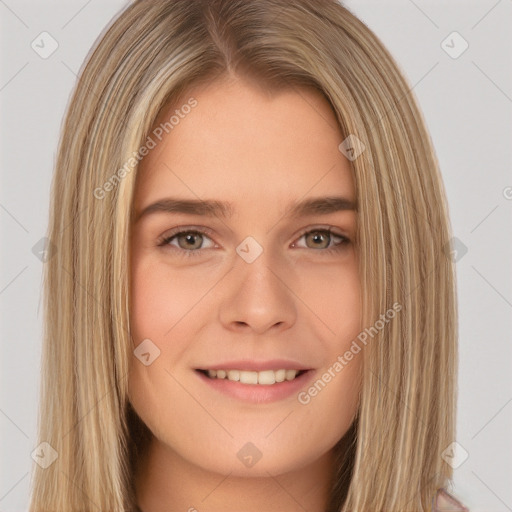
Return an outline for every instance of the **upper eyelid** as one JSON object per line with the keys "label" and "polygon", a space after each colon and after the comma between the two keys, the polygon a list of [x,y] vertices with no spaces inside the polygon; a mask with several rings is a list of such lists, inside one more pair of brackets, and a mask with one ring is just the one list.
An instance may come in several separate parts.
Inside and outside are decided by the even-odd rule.
{"label": "upper eyelid", "polygon": [[351,239],[348,235],[334,231],[335,228],[314,228],[310,229],[306,229],[306,230],[301,232],[296,239],[296,240],[300,239],[306,235],[310,234],[312,232],[327,232],[331,235],[335,237],[341,238],[347,241],[351,241]]}

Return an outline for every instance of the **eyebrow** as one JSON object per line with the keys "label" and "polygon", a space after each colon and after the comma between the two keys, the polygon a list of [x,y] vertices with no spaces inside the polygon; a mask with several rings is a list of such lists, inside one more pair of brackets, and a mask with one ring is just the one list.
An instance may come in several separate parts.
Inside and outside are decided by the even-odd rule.
{"label": "eyebrow", "polygon": [[[224,218],[231,218],[235,210],[233,204],[229,202],[223,202],[215,200],[198,200],[171,198],[164,198],[145,207],[135,218],[135,222],[146,216],[157,213],[177,213],[211,217],[216,216]],[[345,211],[356,210],[355,202],[347,198],[339,196],[310,198],[305,200],[293,202],[289,207],[289,212],[284,216],[289,217],[296,217],[300,218],[312,215],[326,215],[341,211]]]}

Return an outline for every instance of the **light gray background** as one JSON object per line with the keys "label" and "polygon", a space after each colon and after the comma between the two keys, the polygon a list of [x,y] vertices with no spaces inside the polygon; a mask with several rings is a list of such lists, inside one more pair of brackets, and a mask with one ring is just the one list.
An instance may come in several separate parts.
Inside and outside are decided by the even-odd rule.
{"label": "light gray background", "polygon": [[[464,448],[456,452],[457,463],[467,451],[468,457],[455,471],[455,493],[474,511],[512,511],[512,440],[511,314],[512,212],[511,136],[512,114],[511,43],[512,0],[449,1],[401,0],[390,2],[348,0],[345,4],[375,32],[395,57],[410,82],[424,112],[437,151],[447,191],[454,234],[468,250],[457,262],[460,330],[460,368],[457,442]],[[50,183],[61,122],[76,76],[91,45],[107,23],[128,2],[121,0],[71,0],[56,2],[23,2],[19,0],[0,0],[1,46],[0,91],[1,147],[0,209],[1,253],[0,295],[1,371],[0,427],[1,445],[0,512],[27,510],[31,457],[36,444],[36,422],[41,346],[40,290],[42,263],[31,250],[46,233]],[[49,32],[59,46],[51,56],[44,60],[30,46],[43,30]],[[468,42],[469,48],[456,59],[448,55],[440,44],[455,30]],[[459,51],[462,40],[451,37],[447,40],[451,53]]]}

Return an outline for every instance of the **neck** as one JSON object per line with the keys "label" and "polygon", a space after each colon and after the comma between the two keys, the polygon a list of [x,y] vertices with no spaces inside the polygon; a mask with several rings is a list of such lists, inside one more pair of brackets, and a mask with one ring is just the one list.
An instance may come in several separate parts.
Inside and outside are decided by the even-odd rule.
{"label": "neck", "polygon": [[288,473],[255,478],[233,476],[211,472],[189,462],[168,447],[163,445],[153,438],[143,459],[139,462],[135,477],[137,502],[142,512],[167,512],[172,509],[190,512],[240,512],[258,512],[262,511],[295,512],[299,510],[307,510],[311,512],[325,512],[329,499],[334,457],[331,450],[315,461],[301,468]]}

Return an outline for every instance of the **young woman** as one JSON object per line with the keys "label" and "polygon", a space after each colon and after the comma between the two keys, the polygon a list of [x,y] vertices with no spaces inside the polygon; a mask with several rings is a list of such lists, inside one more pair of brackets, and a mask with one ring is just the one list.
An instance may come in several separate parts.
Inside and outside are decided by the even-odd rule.
{"label": "young woman", "polygon": [[48,237],[56,249],[46,265],[45,286],[46,325],[40,419],[40,441],[47,464],[35,465],[31,511],[310,511],[314,512],[465,510],[446,490],[453,474],[444,454],[454,440],[457,324],[454,273],[447,246],[451,237],[445,197],[435,155],[418,107],[396,64],[373,33],[335,0],[212,0],[168,0],[132,2],[108,28],[87,60],[68,108],[56,165]]}

